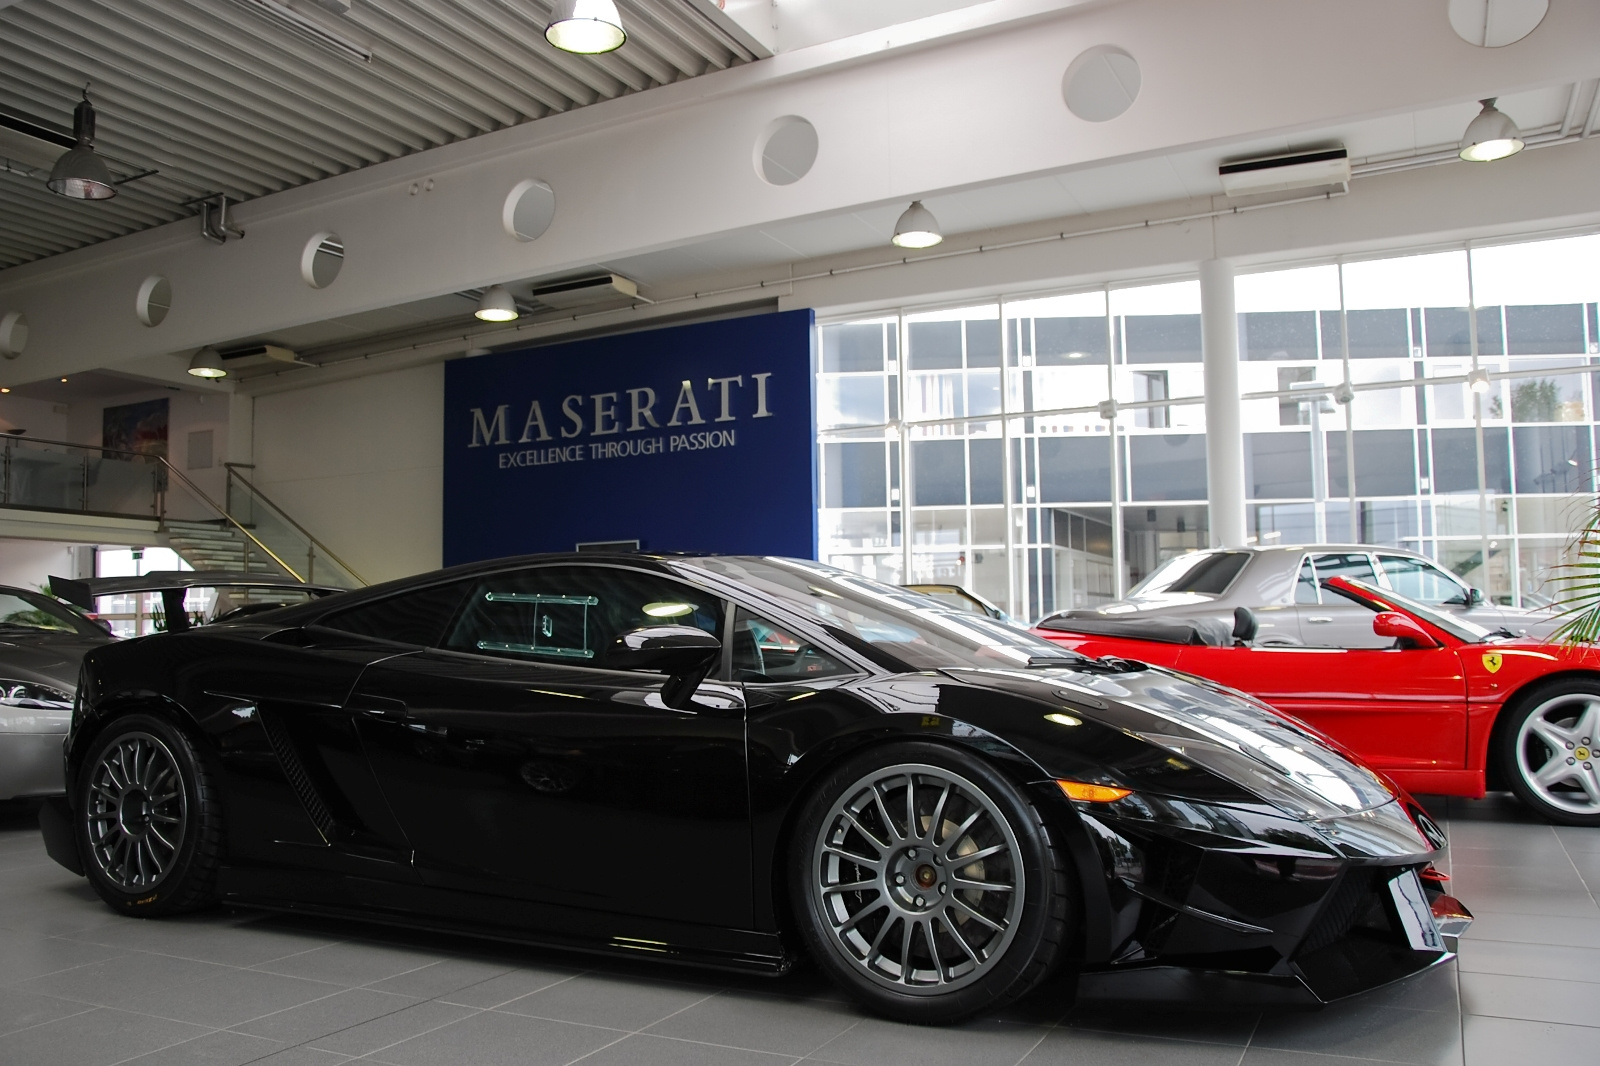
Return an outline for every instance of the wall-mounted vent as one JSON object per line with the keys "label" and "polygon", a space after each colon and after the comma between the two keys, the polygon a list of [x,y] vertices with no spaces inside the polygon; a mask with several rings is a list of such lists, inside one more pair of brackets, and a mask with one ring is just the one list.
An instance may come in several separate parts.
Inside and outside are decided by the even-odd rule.
{"label": "wall-mounted vent", "polygon": [[581,308],[601,303],[638,298],[638,288],[635,282],[619,275],[606,273],[544,284],[535,284],[530,295],[541,304],[554,309]]}
{"label": "wall-mounted vent", "polygon": [[312,365],[300,360],[296,352],[280,346],[269,344],[251,344],[219,349],[222,364],[230,376],[246,377]]}
{"label": "wall-mounted vent", "polygon": [[1352,174],[1347,149],[1339,148],[1295,153],[1237,161],[1219,166],[1219,174],[1225,195],[1239,196],[1297,189],[1347,186]]}

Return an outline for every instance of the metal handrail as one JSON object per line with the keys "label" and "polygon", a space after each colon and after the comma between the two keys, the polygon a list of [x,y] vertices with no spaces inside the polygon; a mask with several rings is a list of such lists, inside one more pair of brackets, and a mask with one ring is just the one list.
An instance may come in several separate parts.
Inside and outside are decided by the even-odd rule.
{"label": "metal handrail", "polygon": [[[62,447],[80,451],[97,451],[103,453],[117,453],[156,462],[185,486],[197,497],[236,529],[291,576],[302,583],[307,583],[307,578],[300,574],[263,543],[223,507],[218,504],[174,466],[163,456],[123,449],[97,446],[19,435],[5,435],[8,441],[19,440]],[[164,500],[158,517],[165,519]]]}
{"label": "metal handrail", "polygon": [[253,468],[253,464],[225,463],[228,480],[237,480],[249,490],[251,494],[269,507],[284,521],[291,526],[312,544],[363,585],[369,584],[358,572],[296,521],[281,507],[274,502],[238,471],[239,467],[249,467]]}

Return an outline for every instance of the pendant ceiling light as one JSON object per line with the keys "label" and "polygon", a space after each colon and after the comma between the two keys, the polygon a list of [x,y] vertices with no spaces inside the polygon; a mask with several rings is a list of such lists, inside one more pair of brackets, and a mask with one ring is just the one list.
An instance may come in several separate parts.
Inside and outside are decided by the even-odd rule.
{"label": "pendant ceiling light", "polygon": [[117,192],[105,163],[94,151],[95,112],[88,99],[85,88],[84,99],[76,107],[74,117],[75,146],[62,155],[55,163],[47,183],[48,188],[59,195],[82,200],[102,200],[114,197]]}
{"label": "pendant ceiling light", "polygon": [[599,54],[613,51],[622,46],[627,36],[613,0],[557,0],[553,7],[550,20],[545,32],[546,40],[560,50],[581,54]]}
{"label": "pendant ceiling light", "polygon": [[188,370],[189,375],[207,379],[217,379],[227,376],[227,371],[223,366],[219,352],[214,348],[207,346],[198,350],[192,358]]}
{"label": "pendant ceiling light", "polygon": [[1467,385],[1474,394],[1483,395],[1491,391],[1491,379],[1487,370],[1480,368],[1470,371],[1467,377]]}
{"label": "pendant ceiling light", "polygon": [[1460,144],[1460,158],[1467,161],[1493,161],[1513,155],[1523,149],[1524,141],[1519,129],[1511,119],[1495,107],[1495,98],[1481,100],[1482,110],[1468,126]]}
{"label": "pendant ceiling light", "polygon": [[478,309],[474,313],[475,317],[483,321],[494,322],[503,322],[516,320],[519,316],[514,299],[503,285],[494,285],[485,290],[480,300]]}
{"label": "pendant ceiling light", "polygon": [[897,221],[892,240],[893,244],[902,248],[921,249],[934,246],[942,242],[943,238],[934,215],[919,201],[913,202]]}

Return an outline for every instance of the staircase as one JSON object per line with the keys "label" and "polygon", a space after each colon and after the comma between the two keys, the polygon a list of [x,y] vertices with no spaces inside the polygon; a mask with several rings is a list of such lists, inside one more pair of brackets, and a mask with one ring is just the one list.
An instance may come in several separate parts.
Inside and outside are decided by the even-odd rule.
{"label": "staircase", "polygon": [[239,571],[276,576],[292,576],[225,519],[209,520],[187,520],[167,519],[161,524],[168,546],[196,570],[216,570]]}

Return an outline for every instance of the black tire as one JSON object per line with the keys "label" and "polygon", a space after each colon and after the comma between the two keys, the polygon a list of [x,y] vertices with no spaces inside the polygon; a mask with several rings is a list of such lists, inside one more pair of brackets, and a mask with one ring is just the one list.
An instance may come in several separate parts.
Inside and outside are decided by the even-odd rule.
{"label": "black tire", "polygon": [[1558,679],[1528,691],[1506,710],[1497,725],[1495,757],[1503,779],[1523,803],[1549,821],[1570,826],[1600,826],[1600,725],[1600,681],[1577,678]]}
{"label": "black tire", "polygon": [[[1074,908],[1065,855],[1055,846],[1041,814],[1020,788],[990,763],[962,749],[918,740],[875,748],[847,760],[819,780],[803,807],[789,848],[790,895],[803,941],[819,968],[867,1008],[883,1016],[917,1024],[947,1024],[1018,999],[1048,975],[1062,953]],[[838,885],[872,885],[859,891]]]}
{"label": "black tire", "polygon": [[158,917],[200,909],[215,903],[215,884],[222,851],[222,816],[213,778],[199,752],[183,732],[159,717],[136,713],[113,721],[94,741],[82,765],[73,803],[74,827],[87,877],[106,904],[119,913],[140,917]]}

